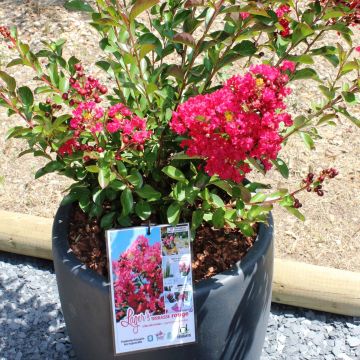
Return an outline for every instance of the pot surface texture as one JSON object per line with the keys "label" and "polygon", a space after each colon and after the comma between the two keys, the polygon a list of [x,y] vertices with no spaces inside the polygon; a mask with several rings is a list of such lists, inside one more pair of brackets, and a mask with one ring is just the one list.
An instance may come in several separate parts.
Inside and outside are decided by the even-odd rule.
{"label": "pot surface texture", "polygon": [[269,216],[269,226],[261,224],[257,239],[247,255],[232,268],[209,279],[202,281],[195,285],[194,295],[197,336],[197,343],[123,355],[114,355],[109,288],[108,280],[85,267],[74,255],[69,247],[68,238],[69,218],[72,206],[61,206],[56,215],[53,228],[53,256],[60,298],[67,329],[73,347],[79,360],[108,360],[112,359],[135,360],[256,360],[260,358],[268,322],[271,300],[271,289],[273,269],[273,219]]}

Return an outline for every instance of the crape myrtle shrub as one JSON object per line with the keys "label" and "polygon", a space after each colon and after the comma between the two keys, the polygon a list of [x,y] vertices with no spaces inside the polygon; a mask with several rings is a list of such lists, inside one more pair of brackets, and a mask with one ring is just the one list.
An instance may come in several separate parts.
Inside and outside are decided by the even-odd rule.
{"label": "crape myrtle shrub", "polygon": [[[274,168],[286,179],[290,172],[279,154],[291,136],[299,135],[309,149],[313,149],[319,126],[336,125],[338,117],[345,117],[359,127],[359,121],[352,113],[352,107],[358,103],[359,81],[359,44],[353,43],[353,28],[359,25],[360,1],[317,0],[313,1],[155,1],[96,0],[94,8],[83,0],[70,0],[65,5],[69,10],[88,12],[91,24],[99,33],[99,45],[102,52],[96,63],[113,81],[106,86],[86,71],[86,66],[74,57],[63,58],[64,40],[43,43],[44,48],[36,53],[23,41],[15,28],[0,27],[3,45],[13,49],[13,59],[0,70],[0,105],[19,118],[19,125],[11,129],[8,136],[27,140],[28,148],[19,155],[30,153],[47,158],[49,162],[35,174],[37,178],[54,171],[74,180],[62,203],[76,202],[84,212],[98,219],[102,228],[134,225],[146,220],[159,223],[190,222],[194,235],[196,229],[206,223],[215,228],[237,228],[247,236],[253,235],[255,222],[266,222],[268,213],[276,202],[302,220],[298,192],[307,191],[324,196],[323,182],[338,175],[334,168],[325,169],[318,174],[310,173],[301,181],[298,188],[269,190],[267,183],[251,182],[253,171],[265,173]],[[286,98],[290,93],[289,82],[295,85],[306,79],[318,83],[319,100],[312,104],[304,104],[302,113],[292,117],[286,109]],[[38,87],[17,86],[16,80],[7,73],[12,66],[28,67],[38,82]],[[325,82],[317,75],[316,66],[320,58],[325,58],[336,75]],[[328,31],[337,34],[339,42],[319,45],[319,41]],[[236,75],[229,78],[226,70],[236,62]]]}

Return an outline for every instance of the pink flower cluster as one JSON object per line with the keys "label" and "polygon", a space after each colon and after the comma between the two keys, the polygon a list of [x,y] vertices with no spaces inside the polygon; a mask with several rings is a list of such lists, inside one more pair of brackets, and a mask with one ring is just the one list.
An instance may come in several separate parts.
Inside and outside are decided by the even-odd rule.
{"label": "pink flower cluster", "polygon": [[109,108],[108,115],[110,119],[106,126],[107,130],[111,133],[114,133],[120,130],[122,131],[122,139],[125,144],[131,143],[142,144],[151,137],[152,131],[146,130],[146,121],[140,118],[134,114],[123,104],[119,103]]}
{"label": "pink flower cluster", "polygon": [[80,149],[80,143],[74,138],[72,138],[67,141],[61,146],[60,147],[58,151],[59,155],[63,156],[67,154],[70,155],[74,154],[72,153]]}
{"label": "pink flower cluster", "polygon": [[99,132],[103,130],[103,121],[99,121],[104,117],[104,109],[100,107],[93,101],[87,102],[81,102],[73,112],[73,117],[70,121],[70,126],[72,129],[85,130],[89,130],[93,133]]}
{"label": "pink flower cluster", "polygon": [[163,238],[162,241],[164,247],[168,249],[173,249],[175,246],[175,239],[173,235],[169,235],[171,236],[165,237]]}
{"label": "pink flower cluster", "polygon": [[114,296],[117,321],[121,320],[126,314],[127,309],[131,307],[136,314],[144,313],[147,309],[152,314],[163,314],[165,310],[163,291],[163,277],[161,265],[161,251],[160,242],[150,246],[147,237],[142,236],[138,236],[127,251],[123,253],[119,260],[113,262],[113,273],[115,278],[114,285]]}
{"label": "pink flower cluster", "polygon": [[111,134],[121,132],[122,147],[117,150],[116,155],[117,160],[121,159],[121,152],[130,147],[135,148],[139,151],[144,151],[144,142],[151,137],[152,131],[146,130],[146,121],[133,114],[126,106],[120,103],[110,107],[106,110],[98,105],[95,101],[85,101],[77,104],[76,108],[72,112],[73,117],[70,120],[70,128],[73,132],[73,138],[65,142],[58,151],[59,155],[63,156],[67,154],[71,155],[78,150],[91,152],[92,151],[103,152],[104,150],[101,146],[97,145],[92,146],[87,144],[80,144],[79,138],[81,137],[81,133],[85,131],[89,131],[96,137],[98,133],[105,131],[105,130]]}
{"label": "pink flower cluster", "polygon": [[279,20],[279,22],[283,29],[284,30],[280,31],[280,35],[283,37],[287,37],[290,36],[290,31],[289,22],[286,18],[286,14],[287,14],[291,11],[290,6],[282,4],[284,5],[280,5],[278,9],[275,12]]}
{"label": "pink flower cluster", "polygon": [[281,146],[282,138],[279,134],[280,122],[289,127],[292,123],[291,116],[283,110],[287,108],[282,100],[291,92],[286,86],[288,77],[285,71],[295,69],[294,65],[287,61],[279,68],[263,65],[252,66],[249,72],[242,76],[238,75],[230,78],[222,88],[210,94],[200,95],[189,99],[174,112],[169,126],[176,134],[187,135],[187,139],[182,141],[181,146],[186,149],[186,155],[200,157],[206,160],[205,171],[211,176],[217,174],[223,179],[230,179],[236,182],[241,182],[244,178],[245,174],[250,172],[251,168],[245,160],[250,157],[260,162],[266,171],[271,168],[270,160],[276,158]]}

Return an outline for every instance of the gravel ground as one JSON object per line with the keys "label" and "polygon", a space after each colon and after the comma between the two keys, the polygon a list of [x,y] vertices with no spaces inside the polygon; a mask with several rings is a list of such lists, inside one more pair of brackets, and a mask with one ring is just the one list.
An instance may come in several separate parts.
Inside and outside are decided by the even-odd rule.
{"label": "gravel ground", "polygon": [[[0,360],[19,360],[76,359],[67,334],[58,296],[55,276],[52,262],[23,256],[0,252]],[[306,360],[310,359],[319,360],[351,360],[360,359],[360,318],[347,317],[273,304],[263,352],[261,360]]]}
{"label": "gravel ground", "polygon": [[[360,155],[359,138],[360,130],[340,118],[337,127],[320,128],[321,139],[316,142],[316,151],[306,151],[300,138],[296,136],[290,139],[281,156],[291,169],[289,181],[285,181],[274,171],[268,173],[265,180],[261,178],[248,178],[253,180],[269,181],[274,187],[296,189],[302,178],[311,170],[316,171],[328,167],[336,167],[341,174],[326,186],[327,195],[320,199],[316,195],[307,193],[300,195],[300,201],[305,205],[302,209],[307,219],[304,223],[277,207],[273,213],[276,225],[276,257],[288,258],[314,264],[360,272],[360,214],[358,210],[360,202]],[[64,0],[0,0],[0,25],[17,25],[23,40],[30,43],[35,49],[39,48],[41,39],[49,41],[59,38],[67,39],[65,54],[68,58],[72,53],[82,60],[87,73],[104,80],[104,75],[94,64],[101,54],[98,48],[99,37],[89,25],[87,15],[66,11],[63,7]],[[10,127],[20,123],[16,117],[8,118],[0,108],[0,209],[48,217],[52,217],[64,195],[63,191],[70,185],[70,181],[51,173],[38,180],[34,180],[35,171],[46,163],[41,159],[26,155],[18,159],[18,154],[26,148],[23,142],[13,139],[5,142],[5,134]],[[322,96],[315,81],[302,81],[291,84],[293,92],[289,99],[289,110],[294,114],[302,114],[314,100],[319,100]],[[20,67],[14,67],[10,69],[20,84],[25,84],[33,88],[32,73]],[[322,80],[334,76],[334,70],[327,61],[317,60],[316,67]],[[15,56],[9,49],[0,46],[0,68]],[[335,44],[342,39],[333,31],[323,39],[320,45]],[[360,29],[354,29],[355,33],[354,37],[355,45],[360,46]],[[354,114],[360,115],[360,108],[353,107]],[[235,65],[230,72],[240,71]]]}

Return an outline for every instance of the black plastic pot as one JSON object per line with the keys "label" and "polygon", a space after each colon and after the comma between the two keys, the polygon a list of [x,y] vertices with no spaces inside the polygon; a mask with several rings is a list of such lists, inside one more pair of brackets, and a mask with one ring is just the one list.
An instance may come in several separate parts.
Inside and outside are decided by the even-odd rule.
{"label": "black plastic pot", "polygon": [[273,268],[273,221],[271,215],[269,219],[270,226],[260,225],[259,235],[253,247],[242,261],[238,262],[233,268],[196,285],[194,296],[197,326],[198,343],[126,355],[114,356],[110,305],[109,285],[105,279],[84,266],[74,255],[68,245],[68,230],[70,206],[60,207],[56,215],[53,228],[53,255],[58,286],[62,308],[69,336],[78,359],[89,360],[106,360],[110,359],[141,360],[252,360],[259,359],[264,341],[271,301],[271,288]]}

